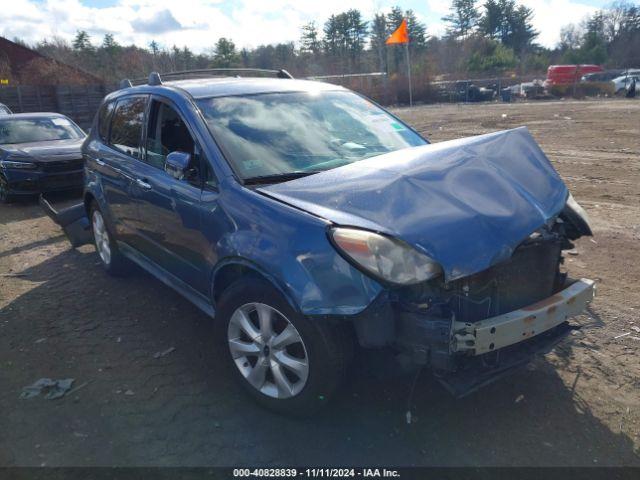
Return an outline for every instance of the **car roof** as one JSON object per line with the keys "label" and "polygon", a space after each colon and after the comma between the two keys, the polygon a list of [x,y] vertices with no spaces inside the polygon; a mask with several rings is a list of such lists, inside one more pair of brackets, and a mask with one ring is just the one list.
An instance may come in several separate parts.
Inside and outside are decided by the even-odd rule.
{"label": "car roof", "polygon": [[289,79],[267,78],[219,77],[213,78],[204,78],[167,81],[159,85],[142,85],[130,87],[113,92],[109,97],[117,97],[125,93],[150,93],[169,90],[180,90],[187,93],[195,99],[215,97],[247,95],[266,93],[307,92],[347,90],[338,85],[314,81]]}
{"label": "car roof", "polygon": [[198,98],[256,94],[265,93],[296,92],[324,91],[333,90],[344,90],[343,87],[331,84],[313,81],[288,79],[268,78],[250,78],[224,77],[220,78],[194,79],[171,81],[164,83],[164,85],[176,87],[186,91],[194,98]]}
{"label": "car roof", "polygon": [[27,113],[15,113],[10,116],[10,119],[17,119],[24,118],[22,119],[35,118],[49,118],[53,117],[60,118],[69,118],[65,116],[65,115],[53,112],[31,112]]}

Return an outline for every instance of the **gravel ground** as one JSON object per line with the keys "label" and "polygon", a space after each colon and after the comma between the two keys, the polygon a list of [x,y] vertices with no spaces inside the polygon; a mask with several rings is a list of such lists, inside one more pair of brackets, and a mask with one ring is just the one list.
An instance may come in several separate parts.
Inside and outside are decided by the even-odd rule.
{"label": "gravel ground", "polygon": [[[248,464],[270,466],[286,464],[343,465],[640,465],[640,288],[640,100],[429,106],[395,111],[434,142],[527,125],[588,213],[595,227],[595,239],[580,239],[576,255],[566,259],[571,274],[598,280],[598,296],[587,314],[578,319],[585,327],[552,353],[520,373],[461,400],[454,400],[425,373],[420,377],[412,399],[408,399],[412,378],[390,376],[377,368],[355,374],[328,409],[310,420],[293,420],[265,412],[251,402],[221,366],[220,356],[213,350],[211,321],[174,292],[141,271],[126,279],[111,278],[102,271],[92,246],[71,250],[60,231],[33,202],[0,207],[0,466],[178,465],[183,466]],[[42,377],[75,379],[75,391],[58,400],[20,399],[21,388]],[[410,402],[416,422],[407,426],[404,415]],[[156,359],[154,353],[176,349]]]}

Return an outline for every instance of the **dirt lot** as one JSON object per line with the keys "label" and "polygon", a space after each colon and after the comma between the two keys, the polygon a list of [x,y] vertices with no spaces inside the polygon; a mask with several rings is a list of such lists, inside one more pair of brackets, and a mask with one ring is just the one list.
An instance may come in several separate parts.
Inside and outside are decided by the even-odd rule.
{"label": "dirt lot", "polygon": [[[180,296],[142,272],[125,279],[109,278],[102,270],[92,247],[71,250],[57,227],[32,203],[0,207],[0,440],[0,465],[228,465],[232,464],[485,465],[640,465],[640,248],[640,100],[639,101],[567,102],[504,105],[432,106],[398,110],[398,114],[435,142],[527,124],[592,219],[596,238],[581,240],[567,264],[573,275],[598,279],[598,296],[588,314],[578,319],[585,327],[551,355],[534,363],[528,370],[456,402],[426,374],[421,377],[411,402],[417,423],[406,425],[405,418],[411,379],[357,374],[325,412],[316,418],[303,421],[277,417],[258,408],[242,393],[211,348],[211,321]],[[22,387],[42,377],[73,378],[81,388],[60,400],[19,399]],[[154,354],[175,346],[175,351],[156,359]]]}

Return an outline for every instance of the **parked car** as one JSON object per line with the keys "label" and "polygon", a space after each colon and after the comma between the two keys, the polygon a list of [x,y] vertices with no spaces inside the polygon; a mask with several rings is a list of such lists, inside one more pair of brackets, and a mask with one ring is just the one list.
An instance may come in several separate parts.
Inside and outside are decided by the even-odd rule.
{"label": "parked car", "polygon": [[81,190],[84,183],[81,147],[86,135],[75,123],[65,116],[57,113],[24,113],[0,117],[0,202],[10,202],[18,196],[35,195],[46,192],[76,189]]}
{"label": "parked car", "polygon": [[365,98],[340,86],[308,81],[268,78],[207,78],[164,81],[154,73],[147,84],[123,88],[107,96],[83,145],[87,171],[83,203],[58,212],[43,198],[42,205],[76,245],[93,240],[105,271],[121,276],[133,262],[176,290],[214,318],[216,337],[235,376],[258,402],[281,413],[306,414],[324,404],[342,383],[355,349],[367,348],[391,350],[405,368],[429,368],[454,395],[463,396],[527,363],[534,355],[548,351],[574,328],[567,320],[582,311],[593,296],[594,283],[588,279],[573,280],[561,271],[562,251],[573,247],[572,240],[592,233],[585,214],[527,130],[523,128],[431,145],[408,125]]}
{"label": "parked car", "polygon": [[635,71],[629,71],[619,77],[615,78],[611,81],[613,87],[616,94],[620,94],[626,92],[635,81],[635,85],[640,84],[640,69]]}
{"label": "parked car", "polygon": [[530,99],[535,98],[541,98],[544,94],[544,90],[543,81],[537,79],[530,82],[525,82],[508,87],[504,88],[502,92],[509,91],[510,95],[517,97]]}
{"label": "parked car", "polygon": [[619,69],[613,70],[607,70],[602,72],[590,73],[585,75],[581,77],[581,82],[589,83],[598,82],[607,82],[623,74],[625,70]]}
{"label": "parked car", "polygon": [[494,99],[496,95],[496,90],[494,89],[478,86],[472,83],[466,82],[456,82],[453,86],[451,90],[447,92],[449,98],[459,102],[474,102],[489,101]]}
{"label": "parked car", "polygon": [[1,103],[0,104],[0,116],[13,114],[12,113],[12,111],[5,105]]}

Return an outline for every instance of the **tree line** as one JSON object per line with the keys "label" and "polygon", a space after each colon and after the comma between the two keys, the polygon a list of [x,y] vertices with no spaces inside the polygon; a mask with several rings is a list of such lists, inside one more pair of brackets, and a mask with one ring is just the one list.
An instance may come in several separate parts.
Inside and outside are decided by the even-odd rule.
{"label": "tree line", "polygon": [[621,68],[636,67],[640,68],[640,5],[624,1],[616,1],[609,8],[600,10],[578,23],[570,24],[564,27],[561,32],[561,39],[558,48],[564,61],[570,63],[590,63],[601,64]]}
{"label": "tree line", "polygon": [[560,41],[555,48],[546,48],[536,43],[539,34],[533,26],[534,11],[514,0],[485,0],[480,4],[474,0],[452,0],[449,14],[442,19],[446,25],[446,33],[441,36],[432,35],[413,11],[396,6],[387,13],[378,12],[369,20],[356,8],[332,15],[322,23],[310,22],[301,26],[299,40],[249,48],[239,48],[231,38],[219,38],[209,51],[195,53],[187,46],[165,46],[154,40],[145,48],[133,45],[122,45],[108,32],[98,43],[85,31],[78,31],[72,43],[59,38],[43,40],[34,46],[40,53],[97,75],[107,82],[115,82],[123,78],[145,77],[152,70],[163,72],[181,70],[234,67],[276,69],[285,68],[296,76],[325,75],[379,71],[394,76],[403,76],[406,69],[403,46],[385,45],[385,40],[399,25],[403,18],[407,18],[412,69],[417,78],[425,79],[453,77],[463,78],[468,75],[543,74],[550,63],[596,63],[614,67],[640,66],[640,6],[626,1],[619,1],[582,21],[563,28]]}

